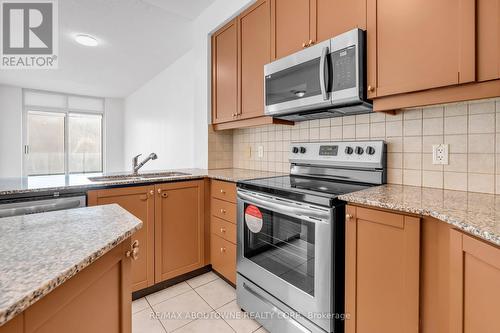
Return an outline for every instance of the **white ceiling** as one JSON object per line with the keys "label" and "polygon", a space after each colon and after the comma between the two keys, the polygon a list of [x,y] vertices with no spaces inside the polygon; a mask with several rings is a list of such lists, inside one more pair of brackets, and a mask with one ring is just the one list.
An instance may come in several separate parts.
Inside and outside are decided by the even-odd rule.
{"label": "white ceiling", "polygon": [[[108,97],[123,97],[127,96],[164,69],[192,47],[192,21],[215,0],[59,0],[59,70],[0,70],[0,83],[30,88]],[[100,42],[100,46],[93,48],[85,47],[76,43],[73,38],[77,33],[85,33],[95,36]]]}

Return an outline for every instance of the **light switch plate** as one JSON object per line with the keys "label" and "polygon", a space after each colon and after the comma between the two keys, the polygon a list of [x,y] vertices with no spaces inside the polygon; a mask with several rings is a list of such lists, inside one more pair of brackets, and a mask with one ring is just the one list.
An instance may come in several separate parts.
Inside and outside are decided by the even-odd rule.
{"label": "light switch plate", "polygon": [[439,145],[434,145],[432,146],[433,150],[433,164],[442,165],[448,165],[449,163],[449,149],[448,144],[437,144]]}

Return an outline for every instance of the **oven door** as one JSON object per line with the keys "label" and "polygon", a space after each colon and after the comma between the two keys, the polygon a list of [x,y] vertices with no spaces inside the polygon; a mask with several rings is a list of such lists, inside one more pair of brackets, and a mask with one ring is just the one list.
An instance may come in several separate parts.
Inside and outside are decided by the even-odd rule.
{"label": "oven door", "polygon": [[299,111],[325,108],[331,105],[329,84],[330,70],[330,57],[328,56],[330,48],[330,40],[328,40],[273,62],[264,66],[265,106],[265,111],[266,115],[282,115]]}
{"label": "oven door", "polygon": [[321,317],[317,314],[332,314],[332,266],[333,262],[332,245],[332,229],[333,209],[296,202],[239,189],[238,194],[238,229],[237,272],[291,308],[306,317],[329,333],[333,322],[325,316]]}

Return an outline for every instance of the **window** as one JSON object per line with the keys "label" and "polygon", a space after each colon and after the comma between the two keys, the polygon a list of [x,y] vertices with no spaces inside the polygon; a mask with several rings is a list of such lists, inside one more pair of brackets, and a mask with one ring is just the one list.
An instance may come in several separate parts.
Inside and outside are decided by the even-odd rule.
{"label": "window", "polygon": [[61,175],[103,172],[103,118],[104,100],[97,98],[67,95],[34,91],[24,91],[24,172],[26,176],[45,175]]}

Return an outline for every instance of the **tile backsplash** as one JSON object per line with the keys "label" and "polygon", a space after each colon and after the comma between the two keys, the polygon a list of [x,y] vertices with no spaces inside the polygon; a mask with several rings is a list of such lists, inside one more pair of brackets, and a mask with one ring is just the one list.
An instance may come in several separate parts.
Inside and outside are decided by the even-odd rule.
{"label": "tile backsplash", "polygon": [[[387,141],[388,182],[391,183],[500,194],[500,98],[398,111],[394,115],[377,112],[372,114],[299,122],[295,126],[271,125],[223,132],[211,133],[209,137],[213,147],[209,154],[212,165],[219,163],[231,168],[229,157],[232,156],[232,167],[238,168],[284,172],[289,171],[288,154],[290,142],[302,141],[306,142],[381,139]],[[432,165],[432,145],[444,143],[449,145],[449,165]],[[259,146],[263,147],[263,157],[257,155]]]}

